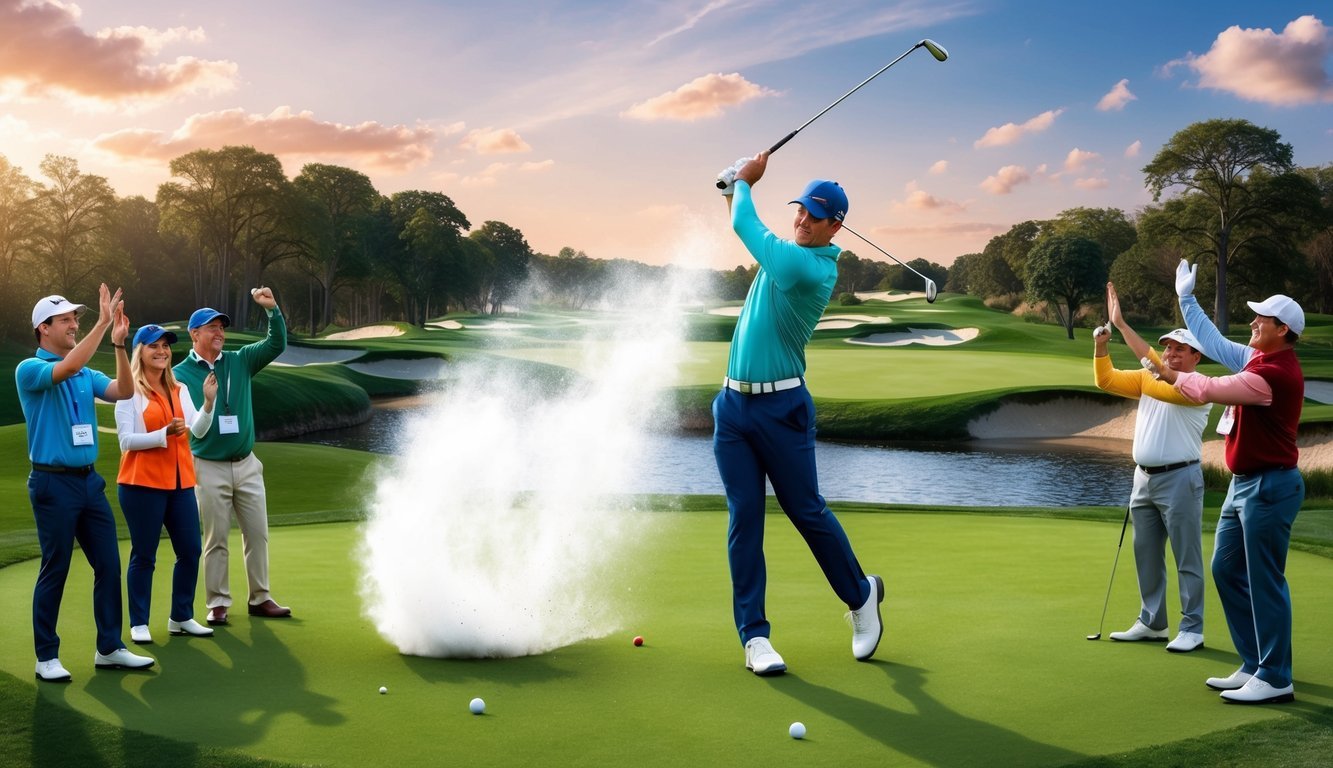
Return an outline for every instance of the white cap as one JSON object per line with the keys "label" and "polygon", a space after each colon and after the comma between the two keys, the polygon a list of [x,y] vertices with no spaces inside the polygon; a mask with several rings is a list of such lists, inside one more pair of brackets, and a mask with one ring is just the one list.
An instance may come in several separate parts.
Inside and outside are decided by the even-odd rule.
{"label": "white cap", "polygon": [[34,306],[32,312],[32,326],[34,330],[51,317],[71,312],[81,313],[86,309],[85,305],[72,303],[60,295],[50,295],[38,301]]}
{"label": "white cap", "polygon": [[1303,310],[1295,300],[1283,294],[1276,294],[1269,297],[1262,302],[1246,302],[1250,309],[1259,315],[1274,317],[1281,323],[1287,325],[1291,331],[1299,335],[1303,332],[1305,325],[1305,318]]}
{"label": "white cap", "polygon": [[1189,346],[1196,351],[1202,353],[1200,344],[1190,331],[1184,328],[1177,328],[1159,337],[1158,341],[1161,343],[1169,339]]}

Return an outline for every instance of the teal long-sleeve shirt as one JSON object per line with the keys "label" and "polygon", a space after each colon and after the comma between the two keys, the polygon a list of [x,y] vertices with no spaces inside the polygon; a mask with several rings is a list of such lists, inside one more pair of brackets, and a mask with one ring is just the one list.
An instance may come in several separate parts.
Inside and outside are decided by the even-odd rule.
{"label": "teal long-sleeve shirt", "polygon": [[765,382],[803,376],[806,368],[804,349],[830,300],[837,278],[837,259],[841,249],[833,244],[815,248],[802,246],[774,235],[758,218],[748,183],[737,181],[731,209],[733,229],[760,267],[740,313],[731,344],[727,376],[733,379],[751,382]]}
{"label": "teal long-sleeve shirt", "polygon": [[[211,369],[217,371],[218,387],[214,408],[216,415],[215,426],[202,438],[191,436],[191,450],[196,457],[208,460],[223,461],[241,458],[252,452],[255,436],[253,411],[252,380],[255,375],[284,351],[287,344],[286,324],[280,309],[268,310],[268,329],[266,338],[232,351],[224,351],[212,367],[192,350],[187,357],[173,368],[174,375],[188,390],[196,406],[201,407],[204,401],[202,383]],[[224,435],[220,428],[221,416],[234,415],[238,420],[238,431]]]}

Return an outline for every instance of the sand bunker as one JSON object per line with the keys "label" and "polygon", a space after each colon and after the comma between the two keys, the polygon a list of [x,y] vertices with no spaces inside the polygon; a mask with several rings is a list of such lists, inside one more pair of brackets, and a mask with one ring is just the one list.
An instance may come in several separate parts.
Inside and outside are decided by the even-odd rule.
{"label": "sand bunker", "polygon": [[862,300],[877,300],[889,302],[893,302],[919,298],[925,298],[925,292],[896,292],[880,291],[878,292],[857,292],[853,295]]}
{"label": "sand bunker", "polygon": [[429,323],[425,324],[427,328],[435,328],[449,330],[460,330],[464,328],[464,325],[460,322],[456,320],[445,320],[436,322]]}
{"label": "sand bunker", "polygon": [[341,363],[356,359],[364,354],[364,350],[334,349],[328,349],[289,345],[273,363],[278,365],[299,366],[311,364],[334,363]]}
{"label": "sand bunker", "polygon": [[847,343],[876,346],[904,346],[910,344],[921,344],[931,346],[942,346],[955,345],[974,339],[980,333],[978,328],[945,329],[921,329],[909,328],[907,332],[878,333],[859,338],[847,338]]}
{"label": "sand bunker", "polygon": [[1137,402],[1129,399],[1106,402],[1070,397],[1059,397],[1052,400],[1037,404],[1005,403],[994,411],[969,423],[968,430],[972,437],[978,439],[1044,439],[1078,437],[1094,437],[1124,439],[1132,439]]}
{"label": "sand bunker", "polygon": [[400,327],[392,325],[377,325],[364,327],[336,333],[323,337],[328,340],[358,340],[362,339],[400,336],[405,333]]}
{"label": "sand bunker", "polygon": [[848,329],[870,323],[882,324],[892,322],[889,316],[849,315],[839,314],[837,315],[826,315],[815,325],[815,330],[833,330]]}

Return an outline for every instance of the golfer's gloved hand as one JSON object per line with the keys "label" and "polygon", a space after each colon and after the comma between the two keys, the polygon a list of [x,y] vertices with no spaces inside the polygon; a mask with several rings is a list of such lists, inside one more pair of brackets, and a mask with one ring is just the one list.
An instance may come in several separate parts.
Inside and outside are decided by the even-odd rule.
{"label": "golfer's gloved hand", "polygon": [[1152,374],[1153,378],[1158,380],[1162,379],[1160,370],[1154,362],[1150,358],[1145,356],[1140,359],[1140,361],[1143,367]]}
{"label": "golfer's gloved hand", "polygon": [[742,167],[753,158],[748,157],[742,157],[731,166],[719,173],[717,177],[719,189],[722,195],[727,196],[734,194],[734,183],[737,175]]}
{"label": "golfer's gloved hand", "polygon": [[1175,287],[1177,295],[1182,298],[1192,294],[1195,286],[1197,270],[1197,264],[1190,266],[1186,260],[1182,258],[1177,268],[1176,272]]}
{"label": "golfer's gloved hand", "polygon": [[1093,336],[1094,340],[1098,339],[1105,335],[1107,341],[1110,341],[1111,331],[1111,324],[1109,321],[1104,325],[1099,325],[1093,329]]}

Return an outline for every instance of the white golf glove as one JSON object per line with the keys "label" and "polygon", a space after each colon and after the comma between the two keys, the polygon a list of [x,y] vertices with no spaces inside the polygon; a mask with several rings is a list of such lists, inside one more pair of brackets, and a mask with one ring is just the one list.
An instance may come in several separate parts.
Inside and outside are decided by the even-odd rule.
{"label": "white golf glove", "polygon": [[1175,287],[1177,295],[1182,298],[1192,294],[1195,286],[1197,270],[1197,264],[1190,266],[1186,260],[1182,258],[1177,268],[1176,272]]}
{"label": "white golf glove", "polygon": [[719,173],[717,177],[718,187],[722,195],[727,196],[734,194],[734,185],[736,176],[742,167],[753,158],[748,157],[742,157],[731,166]]}
{"label": "white golf glove", "polygon": [[1161,374],[1159,369],[1148,356],[1146,356],[1139,359],[1143,367],[1152,374],[1153,378],[1159,380],[1161,379]]}
{"label": "white golf glove", "polygon": [[1110,340],[1111,332],[1111,324],[1109,321],[1104,325],[1095,327],[1093,331],[1093,338],[1095,340],[1105,335],[1108,341]]}

